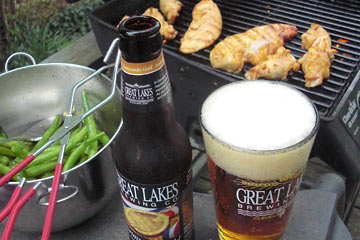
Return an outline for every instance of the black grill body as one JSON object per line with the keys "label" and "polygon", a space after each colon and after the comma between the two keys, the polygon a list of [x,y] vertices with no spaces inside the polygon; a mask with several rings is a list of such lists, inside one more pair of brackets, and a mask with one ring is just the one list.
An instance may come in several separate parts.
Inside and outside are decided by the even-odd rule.
{"label": "black grill body", "polygon": [[[215,44],[230,35],[243,32],[253,27],[274,23],[283,23],[297,26],[300,34],[285,43],[285,48],[290,49],[295,58],[301,58],[306,51],[301,48],[301,35],[309,29],[311,23],[318,23],[329,32],[335,54],[331,67],[331,76],[320,86],[313,88],[306,88],[302,71],[288,75],[287,82],[307,95],[318,108],[321,119],[320,130],[313,149],[312,155],[320,157],[341,173],[347,178],[347,208],[345,216],[346,221],[359,191],[360,165],[360,121],[359,117],[360,85],[360,6],[356,0],[351,1],[288,0],[290,1],[274,0],[270,1],[260,0],[249,1],[243,0],[213,0],[219,6],[223,19],[223,29],[220,37]],[[250,65],[246,64],[241,74],[232,74],[222,70],[212,68],[209,59],[209,54],[213,46],[189,55],[185,55],[179,52],[180,39],[188,27],[192,19],[191,12],[198,0],[180,0],[183,4],[182,12],[173,26],[179,33],[176,39],[167,42],[164,46],[165,58],[174,93],[174,100],[177,119],[187,130],[199,133],[198,114],[202,103],[209,94],[218,87],[233,81],[245,80],[244,73],[250,69]],[[140,14],[151,6],[158,7],[158,1],[152,0],[134,0],[130,1],[118,0],[113,0],[93,11],[89,15],[100,50],[105,53],[113,39],[117,37],[116,26],[124,14],[131,15]],[[195,138],[200,146],[202,137]]]}

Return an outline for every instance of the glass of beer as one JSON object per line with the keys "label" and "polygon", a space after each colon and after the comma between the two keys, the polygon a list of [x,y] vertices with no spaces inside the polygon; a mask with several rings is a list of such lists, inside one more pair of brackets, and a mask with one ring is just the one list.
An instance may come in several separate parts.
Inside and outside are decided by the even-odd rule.
{"label": "glass of beer", "polygon": [[300,186],[302,177],[319,125],[319,117],[316,108],[304,94],[287,84],[273,81],[256,80],[231,83],[216,89],[205,101],[201,109],[200,118],[207,155],[216,212],[218,229],[220,239],[280,239],[285,229],[295,198],[296,193]]}

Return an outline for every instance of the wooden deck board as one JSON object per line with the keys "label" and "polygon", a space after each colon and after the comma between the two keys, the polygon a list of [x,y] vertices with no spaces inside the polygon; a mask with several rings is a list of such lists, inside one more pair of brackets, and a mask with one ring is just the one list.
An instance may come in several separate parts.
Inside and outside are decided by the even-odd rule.
{"label": "wooden deck board", "polygon": [[96,42],[95,36],[93,32],[89,32],[89,33],[82,37],[77,40],[68,46],[41,62],[44,63],[71,63],[86,66],[90,65],[102,56],[100,51]]}

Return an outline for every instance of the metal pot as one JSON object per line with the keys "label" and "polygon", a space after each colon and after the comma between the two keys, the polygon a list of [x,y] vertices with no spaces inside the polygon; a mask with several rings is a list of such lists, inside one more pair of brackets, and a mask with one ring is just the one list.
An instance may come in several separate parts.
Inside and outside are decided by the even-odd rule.
{"label": "metal pot", "polygon": [[[40,64],[23,67],[0,74],[0,125],[8,132],[21,132],[34,123],[49,118],[65,111],[69,103],[72,86],[85,77],[91,74],[95,70],[74,64],[54,63]],[[104,130],[112,140],[94,156],[82,164],[63,173],[52,227],[52,231],[59,231],[79,224],[95,214],[104,207],[118,190],[117,177],[111,154],[113,140],[119,131],[121,123],[121,111],[120,92],[118,88],[113,99],[94,114],[99,129]],[[24,206],[19,215],[15,226],[17,230],[29,232],[41,232],[46,213],[47,203],[51,189],[52,177],[44,179],[29,181],[25,186],[23,192],[39,181],[43,183],[41,187],[33,198]],[[82,109],[81,92],[84,88],[88,91],[90,105],[95,105],[110,94],[111,80],[104,75],[98,75],[79,89],[75,98],[75,109]],[[0,209],[5,206],[17,184],[13,181],[0,188]]]}

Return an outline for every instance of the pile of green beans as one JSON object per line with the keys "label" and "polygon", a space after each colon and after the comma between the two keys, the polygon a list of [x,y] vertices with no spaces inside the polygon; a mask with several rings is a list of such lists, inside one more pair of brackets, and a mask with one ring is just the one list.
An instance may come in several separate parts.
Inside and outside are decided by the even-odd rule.
{"label": "pile of green beans", "polygon": [[[77,165],[82,163],[97,153],[103,146],[107,144],[110,140],[106,133],[98,129],[93,115],[90,115],[84,119],[84,122],[71,131],[69,142],[65,149],[65,154],[63,162],[63,171],[67,171]],[[53,134],[60,128],[62,120],[61,115],[57,115],[52,124],[43,135],[40,141],[35,143],[22,141],[9,141],[0,144],[0,176],[1,176],[7,173],[31,153],[33,153],[46,143]],[[25,177],[28,180],[39,179],[51,176],[53,176],[57,161],[60,148],[60,141],[57,141],[38,156],[26,167],[12,178],[16,181],[19,181],[21,177]],[[83,109],[84,113],[90,109],[87,91],[82,91]],[[7,138],[6,134],[4,132],[0,132],[0,140]]]}

